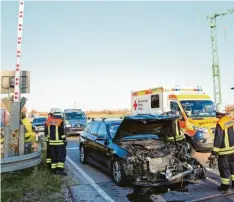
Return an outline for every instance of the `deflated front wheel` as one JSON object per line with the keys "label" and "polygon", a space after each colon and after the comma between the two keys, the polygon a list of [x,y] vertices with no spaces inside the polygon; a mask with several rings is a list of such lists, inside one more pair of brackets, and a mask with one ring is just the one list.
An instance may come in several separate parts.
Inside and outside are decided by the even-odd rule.
{"label": "deflated front wheel", "polygon": [[116,184],[120,186],[124,186],[126,183],[126,177],[122,163],[119,159],[114,159],[112,163],[112,172],[113,178]]}

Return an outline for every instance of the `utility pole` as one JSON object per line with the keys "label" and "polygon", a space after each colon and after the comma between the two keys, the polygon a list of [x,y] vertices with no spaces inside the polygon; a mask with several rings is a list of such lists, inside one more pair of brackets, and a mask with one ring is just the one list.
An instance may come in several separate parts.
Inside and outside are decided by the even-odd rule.
{"label": "utility pole", "polygon": [[216,18],[222,16],[223,16],[234,13],[234,9],[229,9],[224,12],[219,13],[215,13],[211,16],[207,16],[207,20],[208,18],[210,22],[211,34],[212,52],[213,61],[212,63],[213,81],[213,90],[214,98],[216,105],[217,110],[219,109],[222,102],[221,86],[220,79],[219,56],[218,53],[217,32],[216,27]]}

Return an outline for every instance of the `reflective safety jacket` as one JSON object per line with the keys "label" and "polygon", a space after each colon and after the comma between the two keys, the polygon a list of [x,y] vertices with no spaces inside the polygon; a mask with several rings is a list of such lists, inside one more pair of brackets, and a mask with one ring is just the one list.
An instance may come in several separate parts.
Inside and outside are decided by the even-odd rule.
{"label": "reflective safety jacket", "polygon": [[58,145],[64,145],[65,141],[66,143],[66,138],[64,132],[64,123],[62,118],[53,116],[49,116],[45,124],[45,135],[46,141],[48,141],[50,146],[51,145],[55,146]]}
{"label": "reflective safety jacket", "polygon": [[232,118],[228,116],[223,116],[218,122],[216,126],[216,130],[215,134],[214,145],[212,153],[219,155],[225,155],[234,154],[234,120],[232,120]]}
{"label": "reflective safety jacket", "polygon": [[[168,139],[170,141],[175,141],[173,140],[177,141],[181,141],[185,139],[185,135],[184,134],[181,130],[180,123],[179,125],[179,121],[177,118],[173,123],[173,129],[171,135]],[[172,136],[175,134],[174,133],[176,133],[175,136],[176,137]]]}
{"label": "reflective safety jacket", "polygon": [[21,120],[22,124],[24,125],[25,133],[25,142],[37,141],[36,140],[36,136],[34,132],[33,133],[32,125],[29,119],[27,118],[25,118]]}

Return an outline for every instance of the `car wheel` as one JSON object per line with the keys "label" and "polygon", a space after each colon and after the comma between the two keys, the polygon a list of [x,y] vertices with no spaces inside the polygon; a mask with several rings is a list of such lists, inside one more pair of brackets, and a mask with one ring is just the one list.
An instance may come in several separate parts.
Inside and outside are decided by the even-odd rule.
{"label": "car wheel", "polygon": [[80,146],[80,161],[82,164],[86,164],[87,162],[87,158],[84,147],[82,146]]}
{"label": "car wheel", "polygon": [[191,156],[193,156],[194,155],[196,151],[191,143],[190,144],[189,148]]}
{"label": "car wheel", "polygon": [[117,185],[122,186],[126,185],[126,174],[125,174],[123,166],[121,161],[120,160],[116,158],[116,159],[113,160],[112,165],[112,175],[114,180]]}
{"label": "car wheel", "polygon": [[193,156],[194,155],[196,151],[193,146],[191,142],[188,140],[187,139],[187,143],[186,141],[188,150],[190,152],[190,156]]}

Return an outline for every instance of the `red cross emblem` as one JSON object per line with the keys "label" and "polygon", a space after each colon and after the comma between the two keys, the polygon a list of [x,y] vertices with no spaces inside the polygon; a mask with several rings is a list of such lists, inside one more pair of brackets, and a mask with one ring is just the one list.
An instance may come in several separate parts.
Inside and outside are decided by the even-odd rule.
{"label": "red cross emblem", "polygon": [[138,106],[136,101],[135,99],[133,106],[136,111],[137,106]]}

